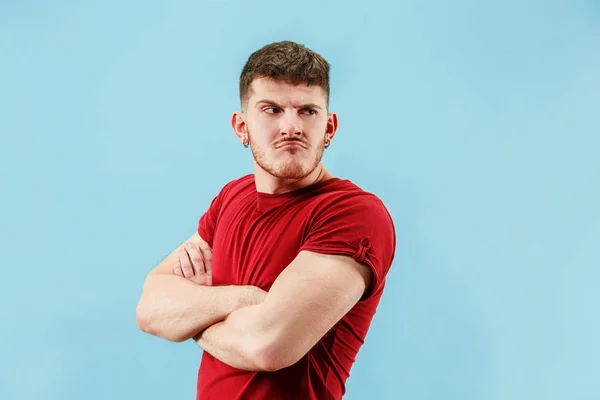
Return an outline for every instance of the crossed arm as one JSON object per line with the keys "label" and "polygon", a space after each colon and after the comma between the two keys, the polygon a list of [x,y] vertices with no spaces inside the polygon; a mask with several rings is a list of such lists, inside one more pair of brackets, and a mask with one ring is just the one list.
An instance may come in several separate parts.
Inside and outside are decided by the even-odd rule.
{"label": "crossed arm", "polygon": [[[181,341],[192,337],[207,352],[221,361],[238,369],[257,371],[273,371],[292,365],[307,353],[360,299],[372,279],[370,270],[349,257],[326,255],[303,251],[296,258],[278,277],[265,297],[250,296],[254,301],[239,301],[239,294],[234,291],[242,287],[229,287],[232,291],[228,293],[222,292],[221,303],[229,306],[218,307],[216,303],[202,302],[195,303],[199,308],[188,306],[189,313],[175,312],[158,313],[158,317],[145,319],[163,321],[167,315],[177,315],[170,322],[169,328],[187,326],[176,337]],[[185,282],[197,287],[189,286],[190,294],[193,289],[214,294],[217,287],[202,286],[191,282]],[[155,330],[148,329],[144,331],[164,337]],[[153,302],[147,295],[144,305]],[[227,302],[228,295],[237,300]],[[169,263],[176,263],[175,259],[169,259]],[[183,281],[180,277],[171,277]]]}
{"label": "crossed arm", "polygon": [[291,264],[279,275],[262,303],[241,308],[233,312],[221,322],[216,323],[199,334],[195,339],[203,349],[223,362],[239,369],[273,371],[292,365],[302,357],[357,303],[370,283],[370,270],[349,257],[324,255],[311,252],[301,252]]}
{"label": "crossed arm", "polygon": [[[150,272],[145,280],[141,296],[136,311],[136,317],[139,328],[144,332],[175,342],[186,341],[207,327],[222,320],[236,309],[262,302],[266,294],[262,289],[252,286],[212,286],[211,250],[196,232],[186,243],[175,250]],[[193,261],[188,257],[186,246],[191,244],[190,251]],[[201,258],[202,252],[208,256]]]}

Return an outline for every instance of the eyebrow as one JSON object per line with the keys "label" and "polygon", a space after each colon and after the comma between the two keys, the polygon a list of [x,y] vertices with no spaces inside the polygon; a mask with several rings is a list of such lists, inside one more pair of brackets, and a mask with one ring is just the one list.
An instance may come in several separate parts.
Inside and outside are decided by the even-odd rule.
{"label": "eyebrow", "polygon": [[[284,108],[284,107],[271,100],[265,99],[261,99],[263,100],[259,100],[256,104],[258,105],[261,104],[265,104],[275,106],[279,108]],[[312,108],[321,110],[323,108],[315,104],[310,103],[306,104],[303,104],[295,108],[301,109]]]}

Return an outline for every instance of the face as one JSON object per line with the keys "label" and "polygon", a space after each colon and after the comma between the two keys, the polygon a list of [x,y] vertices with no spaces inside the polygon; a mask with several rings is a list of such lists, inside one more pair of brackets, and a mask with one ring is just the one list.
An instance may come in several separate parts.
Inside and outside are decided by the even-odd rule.
{"label": "face", "polygon": [[289,180],[299,180],[309,175],[320,163],[324,150],[325,142],[332,139],[337,128],[337,116],[333,113],[328,114],[326,94],[323,89],[317,86],[297,85],[262,78],[253,80],[252,89],[243,113],[235,113],[232,122],[236,134],[241,141],[248,138],[255,162],[264,171],[277,178]]}

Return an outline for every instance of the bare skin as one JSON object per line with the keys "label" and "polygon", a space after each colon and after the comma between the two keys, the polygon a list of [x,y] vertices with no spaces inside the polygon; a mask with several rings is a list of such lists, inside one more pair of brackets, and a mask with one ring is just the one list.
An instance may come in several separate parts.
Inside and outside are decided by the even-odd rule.
{"label": "bare skin", "polygon": [[264,78],[253,80],[251,94],[243,106],[243,111],[234,113],[232,117],[232,128],[240,142],[249,141],[254,160],[254,171],[257,191],[267,193],[283,193],[301,188],[332,177],[325,169],[321,162],[325,144],[331,142],[335,135],[338,125],[338,119],[336,113],[328,112],[326,94],[319,86],[293,85]]}

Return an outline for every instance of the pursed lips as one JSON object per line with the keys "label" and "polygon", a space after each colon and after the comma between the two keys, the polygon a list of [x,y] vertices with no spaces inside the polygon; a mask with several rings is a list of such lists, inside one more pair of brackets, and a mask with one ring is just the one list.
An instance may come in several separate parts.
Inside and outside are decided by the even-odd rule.
{"label": "pursed lips", "polygon": [[293,147],[300,147],[304,148],[306,147],[301,141],[297,140],[286,140],[278,145],[276,148]]}

